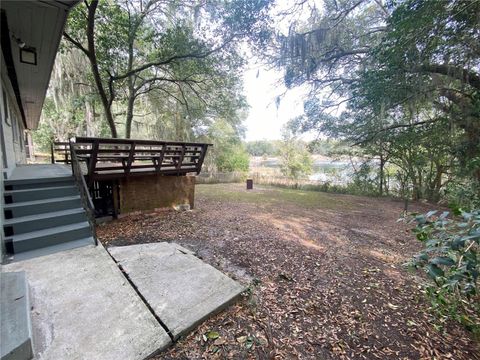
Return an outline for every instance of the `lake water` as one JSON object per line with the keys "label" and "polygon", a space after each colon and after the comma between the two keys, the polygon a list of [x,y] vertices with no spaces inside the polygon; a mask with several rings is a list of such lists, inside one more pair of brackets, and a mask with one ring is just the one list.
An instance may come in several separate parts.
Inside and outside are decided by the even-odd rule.
{"label": "lake water", "polygon": [[[313,173],[307,177],[312,181],[329,182],[333,184],[345,184],[349,182],[353,173],[353,169],[350,162],[341,160],[336,160],[320,156],[314,156]],[[279,158],[269,158],[265,159],[260,157],[255,157],[251,159],[250,166],[251,170],[255,172],[264,172],[261,170],[272,170],[272,173],[276,175],[280,175],[280,169],[281,163]]]}

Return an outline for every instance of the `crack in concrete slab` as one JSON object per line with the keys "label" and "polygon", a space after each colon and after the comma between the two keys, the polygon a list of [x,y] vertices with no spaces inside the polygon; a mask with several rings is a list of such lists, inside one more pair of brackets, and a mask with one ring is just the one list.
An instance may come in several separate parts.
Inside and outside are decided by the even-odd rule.
{"label": "crack in concrete slab", "polygon": [[173,243],[159,243],[138,244],[120,247],[113,247],[108,250],[116,262],[117,266],[121,266],[133,283],[132,287],[138,289],[139,295],[147,301],[152,310],[166,326],[172,336],[176,340],[184,336],[209,317],[223,309],[237,299],[244,290],[243,286],[208,264],[204,262],[187,249]]}
{"label": "crack in concrete slab", "polygon": [[[124,269],[114,257],[113,257],[107,249],[107,252],[112,259],[118,267],[120,271],[125,278],[137,294],[143,303],[145,304],[147,308],[157,321],[162,327],[170,338],[172,342],[172,344],[176,342],[176,341],[173,335],[170,330],[157,314],[155,312],[145,298],[138,289],[127,273]],[[155,354],[150,355],[154,356]],[[159,352],[161,351],[159,348]]]}

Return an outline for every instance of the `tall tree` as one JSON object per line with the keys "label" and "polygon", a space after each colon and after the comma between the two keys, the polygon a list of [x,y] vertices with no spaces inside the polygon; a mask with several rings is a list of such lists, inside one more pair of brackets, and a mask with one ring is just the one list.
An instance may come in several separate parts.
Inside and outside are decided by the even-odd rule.
{"label": "tall tree", "polygon": [[[285,83],[289,86],[308,83],[312,90],[305,104],[305,115],[299,123],[305,129],[312,129],[344,139],[362,148],[365,155],[378,157],[380,165],[380,185],[383,189],[383,167],[385,160],[397,164],[415,187],[422,188],[418,182],[428,183],[431,172],[424,169],[429,166],[436,169],[434,192],[454,173],[459,176],[467,170],[471,177],[480,180],[480,140],[479,71],[480,53],[478,48],[480,3],[476,1],[450,0],[412,0],[390,3],[387,8],[381,0],[335,1],[324,1],[324,12],[313,11],[309,20],[292,26],[288,35],[279,37],[280,55],[277,65],[285,70]],[[435,134],[445,140],[443,144],[426,141]],[[428,149],[436,149],[447,156],[439,156]],[[408,157],[408,143],[415,156]],[[413,163],[425,165],[411,167]]]}
{"label": "tall tree", "polygon": [[456,144],[457,158],[464,160],[463,166],[472,166],[470,173],[480,181],[479,154],[480,150],[480,48],[477,43],[480,38],[480,3],[475,1],[451,0],[453,1],[409,0],[395,8],[388,22],[388,33],[376,49],[371,59],[373,71],[363,73],[361,83],[356,94],[363,99],[359,102],[376,112],[380,102],[393,119],[397,113],[415,108],[420,115],[408,123],[395,121],[379,130],[388,131],[392,128],[405,127],[415,127],[420,128],[431,123],[440,123],[449,120],[445,125],[445,132],[460,131],[463,135]]}
{"label": "tall tree", "polygon": [[[118,132],[112,108],[116,100],[126,102],[125,127],[125,136],[130,137],[135,104],[138,98],[153,90],[158,90],[169,96],[186,103],[185,91],[191,91],[200,97],[204,92],[203,84],[217,77],[225,76],[226,71],[238,68],[241,63],[237,51],[238,40],[258,32],[258,21],[263,18],[270,1],[245,1],[194,3],[189,1],[129,0],[114,4],[93,0],[85,1],[83,7],[78,7],[73,14],[65,38],[87,56],[112,136],[117,138]],[[202,21],[209,21],[208,28]],[[176,91],[171,92],[172,84]]]}

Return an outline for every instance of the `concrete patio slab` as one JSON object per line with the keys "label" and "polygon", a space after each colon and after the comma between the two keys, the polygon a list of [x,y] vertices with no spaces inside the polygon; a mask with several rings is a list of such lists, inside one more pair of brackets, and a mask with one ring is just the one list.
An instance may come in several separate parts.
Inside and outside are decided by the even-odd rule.
{"label": "concrete patio slab", "polygon": [[103,247],[100,245],[84,247],[35,258],[2,266],[2,271],[25,271],[30,288],[32,307],[32,322],[35,359],[61,360],[66,359],[99,359],[103,360],[134,359],[142,360],[171,344],[170,338],[126,279]]}
{"label": "concrete patio slab", "polygon": [[238,297],[245,290],[242,286],[211,266],[194,256],[192,252],[176,244],[164,242],[117,247],[110,247],[108,250],[125,272],[129,278],[158,317],[166,326],[175,339],[185,334],[208,317],[224,308]]}
{"label": "concrete patio slab", "polygon": [[48,178],[63,177],[72,176],[71,166],[60,164],[29,164],[27,165],[17,165],[12,172],[12,173],[8,180],[18,180],[29,179]]}

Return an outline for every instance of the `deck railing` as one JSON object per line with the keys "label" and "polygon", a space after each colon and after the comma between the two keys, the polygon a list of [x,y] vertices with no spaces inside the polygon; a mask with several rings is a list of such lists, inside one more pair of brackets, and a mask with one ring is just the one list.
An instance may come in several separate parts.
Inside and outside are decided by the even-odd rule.
{"label": "deck railing", "polygon": [[51,143],[51,162],[52,164],[59,163],[63,163],[68,164],[71,162],[70,147],[70,142],[65,142],[55,141]]}
{"label": "deck railing", "polygon": [[81,198],[82,204],[86,212],[88,220],[95,243],[96,246],[98,242],[96,234],[95,210],[93,202],[88,188],[85,179],[76,151],[76,144],[71,141],[69,143],[69,148],[72,170],[72,172],[75,178],[80,191]]}
{"label": "deck railing", "polygon": [[94,181],[149,174],[180,175],[191,173],[199,174],[208,148],[211,144],[202,143],[159,141],[124,139],[113,139],[82,137],[76,137],[75,148],[77,159],[86,163],[88,186],[92,185]]}

